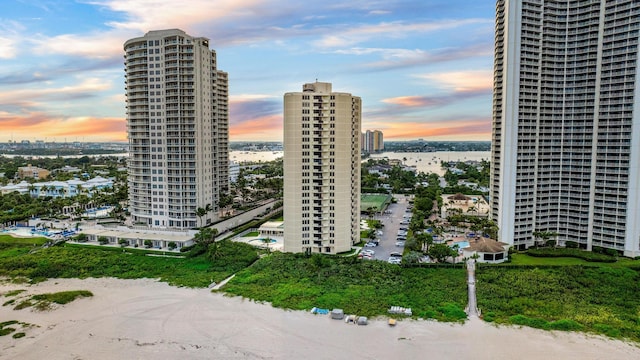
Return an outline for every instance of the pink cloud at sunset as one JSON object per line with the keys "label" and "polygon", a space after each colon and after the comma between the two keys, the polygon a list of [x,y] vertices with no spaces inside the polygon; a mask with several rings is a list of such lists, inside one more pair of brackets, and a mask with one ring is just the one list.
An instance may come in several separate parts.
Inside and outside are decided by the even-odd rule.
{"label": "pink cloud at sunset", "polygon": [[268,141],[281,140],[283,132],[283,120],[281,114],[274,114],[256,118],[236,124],[230,124],[229,136],[231,141],[252,141],[261,140]]}
{"label": "pink cloud at sunset", "polygon": [[420,122],[397,123],[369,124],[367,127],[383,130],[384,138],[388,140],[399,140],[423,138],[433,140],[438,140],[442,139],[451,140],[469,140],[470,137],[484,140],[490,138],[491,134],[491,124],[490,119],[475,119],[471,120],[451,121],[441,121],[436,123]]}
{"label": "pink cloud at sunset", "polygon": [[126,120],[121,118],[72,117],[68,118],[56,117],[51,117],[42,113],[32,113],[22,116],[18,116],[4,112],[0,113],[0,126],[3,131],[3,137],[12,137],[16,140],[36,140],[34,139],[53,141],[51,140],[61,141],[66,138],[67,141],[126,141]]}

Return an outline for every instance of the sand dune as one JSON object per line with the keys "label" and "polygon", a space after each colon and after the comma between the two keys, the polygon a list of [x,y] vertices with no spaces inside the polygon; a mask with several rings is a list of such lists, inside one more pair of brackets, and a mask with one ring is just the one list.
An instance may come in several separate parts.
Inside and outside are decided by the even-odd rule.
{"label": "sand dune", "polygon": [[[427,321],[402,321],[394,328],[387,327],[385,320],[374,320],[367,326],[348,325],[341,321],[331,320],[326,316],[297,311],[285,311],[239,298],[231,298],[203,289],[176,288],[153,280],[123,280],[107,279],[57,279],[31,286],[24,286],[6,283],[0,284],[0,294],[15,289],[28,289],[22,295],[70,290],[91,290],[95,297],[81,299],[45,312],[39,312],[29,308],[17,311],[8,306],[0,306],[0,321],[15,320],[40,326],[26,330],[26,337],[14,340],[10,335],[0,337],[0,359],[303,359],[582,359],[640,359],[640,348],[632,344],[582,334],[540,331],[528,328],[498,327],[474,319],[461,326]],[[0,296],[3,303],[8,299]]]}

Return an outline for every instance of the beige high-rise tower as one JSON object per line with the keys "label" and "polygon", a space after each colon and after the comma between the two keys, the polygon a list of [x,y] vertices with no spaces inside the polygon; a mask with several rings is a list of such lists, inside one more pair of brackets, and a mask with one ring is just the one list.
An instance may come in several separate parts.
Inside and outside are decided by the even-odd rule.
{"label": "beige high-rise tower", "polygon": [[284,101],[284,251],[334,254],[350,250],[352,245],[360,241],[360,145],[361,123],[361,99],[348,93],[333,92],[331,83],[316,82],[304,84],[302,92],[285,93]]}
{"label": "beige high-rise tower", "polygon": [[[130,146],[129,171],[129,208],[134,223],[156,228],[170,228],[181,229],[197,227],[216,219],[219,192],[228,189],[228,85],[227,74],[217,70],[215,51],[209,49],[209,39],[201,37],[193,37],[178,29],[149,31],[145,36],[128,40],[124,45],[125,55],[128,136]],[[200,219],[196,214],[196,209],[211,207],[210,212]]]}

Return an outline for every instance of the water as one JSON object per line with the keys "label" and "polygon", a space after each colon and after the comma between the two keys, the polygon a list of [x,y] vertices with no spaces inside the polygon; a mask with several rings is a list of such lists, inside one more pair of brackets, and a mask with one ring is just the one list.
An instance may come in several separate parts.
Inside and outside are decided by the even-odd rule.
{"label": "water", "polygon": [[463,161],[472,160],[477,161],[490,159],[490,151],[467,151],[463,152],[457,151],[442,151],[440,152],[428,152],[424,153],[406,152],[385,152],[377,154],[371,154],[370,158],[375,159],[380,159],[385,158],[403,160],[403,163],[408,166],[415,166],[418,171],[426,173],[435,173],[442,176],[446,173],[441,167],[441,161]]}
{"label": "water", "polygon": [[283,158],[283,151],[229,151],[229,159],[238,163],[247,162],[266,162],[273,161],[279,158]]}

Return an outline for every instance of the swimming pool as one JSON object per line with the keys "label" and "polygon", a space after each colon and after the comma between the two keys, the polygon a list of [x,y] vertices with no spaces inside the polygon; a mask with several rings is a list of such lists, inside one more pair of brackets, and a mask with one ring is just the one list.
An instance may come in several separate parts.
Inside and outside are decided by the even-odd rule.
{"label": "swimming pool", "polygon": [[453,247],[454,245],[458,245],[458,247],[460,250],[470,246],[470,243],[467,241],[459,241],[461,242],[456,242],[453,244],[449,246]]}

